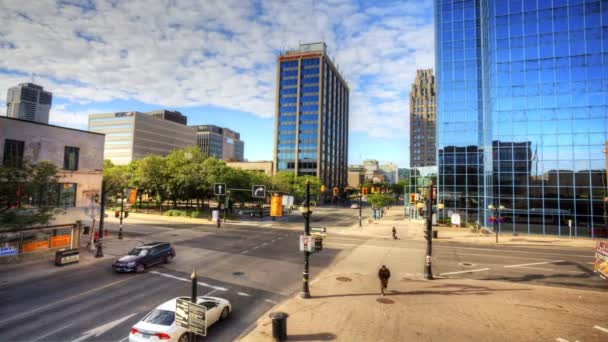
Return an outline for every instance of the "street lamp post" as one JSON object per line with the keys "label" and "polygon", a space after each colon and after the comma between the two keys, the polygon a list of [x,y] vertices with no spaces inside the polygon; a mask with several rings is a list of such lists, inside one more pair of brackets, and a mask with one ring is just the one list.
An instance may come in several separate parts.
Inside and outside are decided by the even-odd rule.
{"label": "street lamp post", "polygon": [[103,256],[102,241],[104,224],[105,208],[106,195],[105,192],[105,181],[102,181],[101,192],[100,214],[99,225],[99,233],[97,245],[97,248],[95,256],[97,258],[102,258]]}
{"label": "street lamp post", "polygon": [[119,228],[118,239],[123,239],[123,227],[124,207],[124,188],[121,188],[121,205],[119,223]]}
{"label": "street lamp post", "polygon": [[430,180],[427,194],[426,205],[426,229],[425,233],[427,242],[426,254],[425,263],[425,271],[424,275],[425,279],[429,280],[433,280],[431,257],[432,257],[432,202],[433,186],[433,182],[434,181]]}
{"label": "street lamp post", "polygon": [[[305,223],[304,230],[306,236],[310,236],[310,218],[311,214],[310,205],[310,183],[307,179],[305,187],[305,203],[304,207],[300,207],[300,211],[303,215],[305,219]],[[309,259],[310,253],[305,250],[304,253],[304,264],[303,279],[301,295],[299,295],[303,298],[310,298],[309,279]]]}

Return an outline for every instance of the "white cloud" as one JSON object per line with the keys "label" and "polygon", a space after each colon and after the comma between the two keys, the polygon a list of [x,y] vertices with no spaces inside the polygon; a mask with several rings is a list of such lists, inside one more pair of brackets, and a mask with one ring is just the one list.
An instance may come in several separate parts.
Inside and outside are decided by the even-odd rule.
{"label": "white cloud", "polygon": [[[326,40],[331,55],[348,81],[351,89],[351,129],[368,132],[372,136],[387,137],[406,134],[408,115],[407,92],[418,68],[428,68],[434,66],[432,14],[432,1],[399,1],[383,6],[365,6],[354,0],[309,0],[249,2],[238,0],[131,1],[123,2],[97,1],[95,10],[87,10],[74,6],[57,6],[54,1],[29,1],[7,0],[0,3],[0,48],[0,64],[0,69],[21,73],[38,75],[37,81],[57,96],[79,104],[131,99],[167,107],[210,105],[240,110],[268,118],[274,115],[276,56],[279,50],[296,46],[300,42]],[[86,115],[55,106],[50,117],[54,122],[82,124]],[[0,77],[0,94],[5,94],[8,87],[24,81],[24,77],[3,73]]]}

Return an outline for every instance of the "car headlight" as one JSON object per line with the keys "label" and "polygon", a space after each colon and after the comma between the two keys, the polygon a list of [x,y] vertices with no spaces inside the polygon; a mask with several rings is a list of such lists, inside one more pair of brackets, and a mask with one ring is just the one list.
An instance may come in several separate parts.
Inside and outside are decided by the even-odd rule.
{"label": "car headlight", "polygon": [[136,264],[135,262],[134,262],[130,262],[126,265],[130,267],[137,265]]}

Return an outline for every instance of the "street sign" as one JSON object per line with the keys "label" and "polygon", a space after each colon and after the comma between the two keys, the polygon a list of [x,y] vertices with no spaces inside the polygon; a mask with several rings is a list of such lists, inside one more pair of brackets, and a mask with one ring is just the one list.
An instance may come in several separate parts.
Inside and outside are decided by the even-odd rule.
{"label": "street sign", "polygon": [[221,196],[226,195],[226,184],[222,183],[215,183],[214,186],[214,194],[217,196]]}
{"label": "street sign", "polygon": [[314,244],[312,236],[302,235],[300,237],[300,251],[305,252],[313,252],[314,250]]}
{"label": "street sign", "polygon": [[188,299],[184,298],[178,298],[176,302],[175,321],[176,325],[186,329],[191,332],[198,335],[206,336],[206,308],[200,305],[193,303]]}
{"label": "street sign", "polygon": [[266,185],[254,185],[252,188],[252,197],[255,198],[265,198]]}
{"label": "street sign", "polygon": [[326,231],[326,227],[311,227],[311,231],[314,232],[320,232],[325,233]]}

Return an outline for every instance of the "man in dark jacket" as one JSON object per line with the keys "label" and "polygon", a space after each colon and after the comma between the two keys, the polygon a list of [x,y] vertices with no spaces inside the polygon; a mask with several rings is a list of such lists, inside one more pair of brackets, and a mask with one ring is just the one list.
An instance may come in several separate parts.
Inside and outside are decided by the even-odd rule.
{"label": "man in dark jacket", "polygon": [[386,288],[387,290],[388,281],[390,277],[390,270],[384,265],[382,265],[378,272],[378,276],[380,280],[381,289],[381,293],[384,297],[385,293]]}

